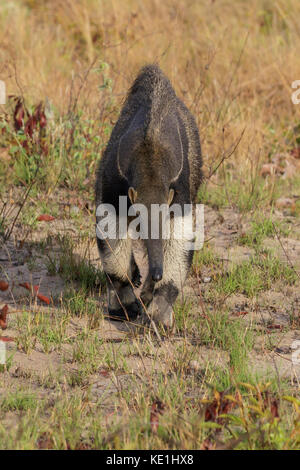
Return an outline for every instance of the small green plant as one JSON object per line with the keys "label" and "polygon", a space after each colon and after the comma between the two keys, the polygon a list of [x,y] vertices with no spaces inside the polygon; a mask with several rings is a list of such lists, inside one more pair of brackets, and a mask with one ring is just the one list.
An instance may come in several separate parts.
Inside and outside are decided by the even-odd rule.
{"label": "small green plant", "polygon": [[[215,348],[219,348],[227,352],[229,357],[229,364],[231,372],[235,377],[237,381],[244,380],[250,380],[251,375],[248,369],[248,357],[254,345],[254,337],[252,328],[246,325],[242,320],[230,318],[228,312],[215,311],[211,313],[207,313],[206,318],[202,322],[201,335],[203,343]],[[220,388],[224,387],[224,383],[222,383]],[[223,380],[225,376],[223,371]]]}
{"label": "small green plant", "polygon": [[251,227],[249,231],[241,235],[238,240],[241,245],[245,245],[257,247],[260,247],[265,238],[269,237],[272,238],[277,234],[287,236],[289,232],[283,227],[281,223],[273,221],[271,217],[266,217],[266,218],[255,220],[251,222]]}
{"label": "small green plant", "polygon": [[185,299],[177,300],[177,301],[174,307],[174,311],[176,320],[176,326],[179,332],[184,332],[189,331],[189,330],[193,324],[194,320],[192,315],[191,314],[192,303],[191,302],[188,298],[183,298]]}
{"label": "small green plant", "polygon": [[73,345],[72,358],[72,362],[83,363],[88,362],[90,366],[93,365],[93,369],[99,367],[99,349],[104,342],[98,338],[96,334],[87,338],[85,337],[81,338],[77,338]]}
{"label": "small green plant", "polygon": [[291,285],[295,283],[297,279],[297,276],[294,270],[269,252],[262,252],[252,257],[249,261],[245,261],[237,265],[235,265],[228,271],[219,275],[215,286],[218,293],[229,295],[238,292],[250,297],[257,295],[261,291],[270,289],[274,282],[284,279],[285,283]]}
{"label": "small green plant", "polygon": [[49,313],[37,313],[33,314],[25,311],[16,318],[16,327],[18,331],[17,342],[18,347],[28,354],[35,348],[37,341],[41,344],[45,353],[47,354],[56,349],[60,349],[63,342],[65,341],[68,316],[64,315],[49,316]]}
{"label": "small green plant", "polygon": [[10,411],[24,411],[36,408],[37,406],[37,398],[34,394],[19,390],[19,391],[8,393],[0,402],[0,410],[5,412]]}
{"label": "small green plant", "polygon": [[81,317],[83,316],[87,316],[89,324],[91,328],[96,327],[96,318],[103,319],[102,313],[99,309],[98,303],[93,299],[88,297],[88,292],[82,288],[77,290],[73,287],[66,289],[62,298],[62,303],[64,310],[68,315]]}
{"label": "small green plant", "polygon": [[256,173],[252,176],[238,175],[229,168],[223,171],[218,173],[218,184],[204,183],[200,188],[198,195],[198,202],[212,207],[216,209],[221,209],[225,207],[231,207],[236,208],[242,213],[246,213],[253,210],[254,207],[261,207],[267,203],[272,205],[277,189],[277,185],[270,188],[264,179]]}
{"label": "small green plant", "polygon": [[202,266],[206,266],[219,268],[222,264],[222,260],[215,254],[213,250],[208,244],[204,244],[203,248],[199,251],[195,252],[193,262],[193,269],[196,270],[197,268],[201,268]]}
{"label": "small green plant", "polygon": [[[106,285],[104,273],[92,264],[89,260],[84,258],[82,259],[74,253],[74,243],[69,237],[61,237],[59,240],[61,250],[57,265],[58,265],[57,270],[60,275],[67,281],[76,281],[80,282],[82,288],[88,290],[92,289],[98,286],[104,287]],[[48,256],[49,261],[48,268],[53,273],[56,261]]]}

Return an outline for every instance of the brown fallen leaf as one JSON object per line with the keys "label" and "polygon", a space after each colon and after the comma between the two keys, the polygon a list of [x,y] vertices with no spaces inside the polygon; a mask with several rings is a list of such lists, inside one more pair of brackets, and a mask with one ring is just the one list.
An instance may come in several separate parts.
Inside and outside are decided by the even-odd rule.
{"label": "brown fallen leaf", "polygon": [[299,159],[300,159],[300,146],[293,148],[290,152],[290,153],[294,158]]}
{"label": "brown fallen leaf", "polygon": [[55,220],[55,217],[52,216],[48,214],[43,214],[37,217],[37,221],[45,221],[47,222]]}
{"label": "brown fallen leaf", "polygon": [[19,286],[23,287],[32,292],[33,293],[35,293],[38,299],[42,301],[48,305],[50,304],[50,300],[48,297],[41,294],[39,294],[39,286],[35,285],[32,286],[32,285],[27,282],[23,282],[25,283],[19,283]]}
{"label": "brown fallen leaf", "polygon": [[159,422],[159,415],[163,415],[165,408],[165,404],[164,404],[158,399],[156,399],[153,403],[151,407],[150,420],[150,421],[151,430],[154,434],[157,433]]}
{"label": "brown fallen leaf", "polygon": [[277,324],[271,324],[266,327],[269,329],[279,329],[279,330],[283,329],[283,325]]}
{"label": "brown fallen leaf", "polygon": [[6,304],[0,311],[0,326],[2,330],[5,330],[7,327],[7,319],[8,307]]}
{"label": "brown fallen leaf", "polygon": [[100,369],[99,371],[99,375],[103,376],[104,377],[108,377],[109,375],[109,371],[105,369]]}
{"label": "brown fallen leaf", "polygon": [[247,311],[237,311],[239,312],[235,312],[234,315],[237,316],[244,316],[249,314],[249,312]]}
{"label": "brown fallen leaf", "polygon": [[41,301],[47,304],[48,305],[50,305],[50,299],[48,297],[41,294],[37,294],[37,298]]}
{"label": "brown fallen leaf", "polygon": [[14,97],[14,99],[16,103],[13,116],[14,120],[14,126],[16,131],[19,131],[24,125],[24,119],[27,114],[28,116],[28,112],[21,97]]}
{"label": "brown fallen leaf", "polygon": [[272,418],[279,418],[279,403],[277,399],[277,398],[270,394],[268,390],[262,393],[263,403],[263,409],[265,410],[269,408],[272,416],[274,417]]}
{"label": "brown fallen leaf", "polygon": [[15,342],[15,338],[6,336],[1,336],[0,339],[0,341],[5,342]]}
{"label": "brown fallen leaf", "polygon": [[9,285],[8,283],[4,281],[0,281],[0,290],[2,291],[6,291],[8,289]]}
{"label": "brown fallen leaf", "polygon": [[19,286],[26,288],[26,289],[31,291],[31,285],[27,282],[23,282],[25,283],[19,283]]}
{"label": "brown fallen leaf", "polygon": [[227,398],[226,397],[225,392],[221,392],[215,391],[213,400],[207,404],[205,411],[205,421],[211,421],[215,422],[219,424],[223,424],[224,420],[218,416],[220,415],[227,414],[235,407],[235,403]]}
{"label": "brown fallen leaf", "polygon": [[277,417],[279,417],[279,404],[277,400],[275,399],[271,401],[270,409],[271,413],[274,418]]}

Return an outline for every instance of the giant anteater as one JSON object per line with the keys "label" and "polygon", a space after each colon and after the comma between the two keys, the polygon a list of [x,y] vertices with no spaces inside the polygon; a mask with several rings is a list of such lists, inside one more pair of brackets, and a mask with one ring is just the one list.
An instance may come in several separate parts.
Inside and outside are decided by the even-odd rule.
{"label": "giant anteater", "polygon": [[[105,151],[99,165],[96,184],[96,205],[111,204],[115,209],[117,216],[117,227],[120,222],[119,196],[125,196],[129,207],[133,204],[143,204],[150,210],[152,204],[194,204],[202,177],[202,165],[200,141],[194,117],[175,93],[170,82],[157,65],[147,65],[141,70],[130,89]],[[186,248],[185,241],[176,238],[171,234],[170,239],[150,238],[143,241],[149,262],[149,273],[141,292],[140,303],[133,290],[139,279],[139,271],[133,255],[132,246],[133,240],[129,237],[105,238],[97,237],[98,246],[103,267],[107,277],[108,297],[108,309],[111,317],[133,319],[146,307],[149,316],[166,326],[171,326],[173,322],[172,307],[186,279],[192,260],[193,251]],[[100,222],[103,215],[96,215],[96,223]],[[147,222],[151,228],[152,221],[150,214]]]}

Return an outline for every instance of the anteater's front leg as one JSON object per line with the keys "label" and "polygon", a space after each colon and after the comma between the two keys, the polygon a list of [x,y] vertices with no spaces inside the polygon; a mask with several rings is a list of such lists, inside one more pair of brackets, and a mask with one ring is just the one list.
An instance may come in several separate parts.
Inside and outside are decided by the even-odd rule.
{"label": "anteater's front leg", "polygon": [[114,319],[130,320],[134,320],[140,312],[140,304],[135,295],[132,285],[138,284],[139,276],[138,268],[134,260],[132,252],[131,241],[129,238],[125,239],[106,239],[102,240],[97,238],[98,247],[103,268],[107,278],[108,302],[108,308],[109,316]]}

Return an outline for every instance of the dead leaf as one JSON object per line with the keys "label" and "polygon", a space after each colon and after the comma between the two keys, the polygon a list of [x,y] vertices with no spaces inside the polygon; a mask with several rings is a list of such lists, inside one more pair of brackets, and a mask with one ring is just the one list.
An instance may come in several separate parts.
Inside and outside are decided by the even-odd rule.
{"label": "dead leaf", "polygon": [[239,312],[235,312],[234,315],[237,316],[244,316],[249,314],[249,312],[247,311],[237,311]]}
{"label": "dead leaf", "polygon": [[274,418],[278,418],[279,416],[279,403],[277,399],[272,395],[268,392],[268,390],[262,393],[263,403],[263,410],[270,409],[271,414]]}
{"label": "dead leaf", "polygon": [[271,324],[266,327],[269,329],[276,329],[281,330],[283,329],[283,325],[277,324]]}
{"label": "dead leaf", "polygon": [[8,283],[4,281],[0,281],[0,290],[2,291],[6,291],[8,289],[9,285]]}
{"label": "dead leaf", "polygon": [[48,214],[43,214],[37,217],[37,221],[45,221],[47,222],[55,220],[55,217],[52,216]]}
{"label": "dead leaf", "polygon": [[24,105],[23,99],[20,97],[14,97],[16,101],[16,104],[13,117],[14,119],[14,127],[16,131],[18,131],[23,128],[24,124],[24,119],[27,114],[28,116],[28,113]]}
{"label": "dead leaf", "polygon": [[211,421],[216,422],[223,425],[223,419],[219,418],[219,415],[226,414],[230,412],[234,408],[235,404],[234,402],[225,397],[225,392],[221,392],[215,391],[215,395],[213,400],[207,404],[205,411],[205,421]]}
{"label": "dead leaf", "polygon": [[290,153],[294,158],[299,159],[300,159],[300,146],[293,148],[290,152]]}
{"label": "dead leaf", "polygon": [[5,342],[15,342],[15,338],[6,336],[1,336],[0,339],[0,341]]}
{"label": "dead leaf", "polygon": [[31,291],[32,290],[31,285],[27,282],[23,282],[25,283],[19,283],[19,286],[26,288],[26,289]]}
{"label": "dead leaf", "polygon": [[39,294],[39,286],[35,285],[32,286],[32,285],[27,282],[23,282],[25,283],[19,283],[19,286],[23,287],[30,291],[31,291],[32,294],[36,294],[37,298],[48,305],[50,304],[50,300],[48,297],[41,294]]}
{"label": "dead leaf", "polygon": [[37,298],[41,301],[47,304],[48,305],[50,305],[50,299],[46,296],[39,294],[37,294]]}
{"label": "dead leaf", "polygon": [[7,319],[8,307],[6,304],[0,311],[0,326],[2,330],[5,330],[7,327]]}
{"label": "dead leaf", "polygon": [[34,116],[30,116],[26,123],[24,131],[24,133],[32,139],[34,131],[35,131],[37,124],[37,122]]}
{"label": "dead leaf", "polygon": [[279,417],[279,404],[278,402],[275,398],[271,400],[270,409],[271,413],[274,418],[277,417]]}

